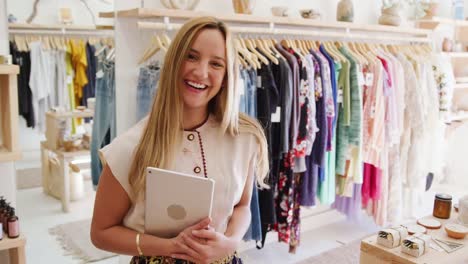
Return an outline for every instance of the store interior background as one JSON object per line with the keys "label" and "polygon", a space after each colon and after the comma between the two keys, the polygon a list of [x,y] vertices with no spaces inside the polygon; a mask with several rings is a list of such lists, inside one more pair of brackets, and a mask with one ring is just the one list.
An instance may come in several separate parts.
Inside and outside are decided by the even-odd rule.
{"label": "store interior background", "polygon": [[[40,141],[44,139],[44,135],[39,133],[35,130],[26,127],[25,121],[20,116],[19,121],[19,142],[23,157],[22,161],[14,162],[0,163],[0,194],[6,196],[12,203],[16,204],[18,194],[16,188],[16,170],[20,169],[40,167]],[[436,175],[437,180],[444,179],[442,188],[449,191],[456,190],[468,190],[468,180],[466,164],[468,153],[468,122],[453,124],[447,131],[447,147],[445,157],[447,161],[447,165],[443,175]],[[253,15],[258,16],[271,16],[271,6],[288,6],[290,17],[300,17],[298,10],[309,8],[319,10],[322,15],[322,21],[335,21],[338,0],[257,0]],[[39,24],[58,24],[58,7],[70,7],[73,11],[74,25],[93,25],[92,18],[82,1],[78,0],[41,0],[38,5],[37,16],[32,23]],[[0,54],[5,54],[8,48],[7,14],[13,14],[17,19],[22,24],[31,13],[34,0],[0,0]],[[122,1],[100,0],[84,0],[92,11],[98,24],[111,24],[112,20],[99,18],[98,12],[102,12],[139,7],[144,3],[144,7],[153,8],[164,8],[159,0],[128,0]],[[355,16],[354,23],[363,24],[375,24],[380,14],[381,0],[354,0]],[[228,0],[201,0],[196,10],[221,14],[233,14],[232,1]],[[438,17],[451,17],[451,0],[439,0]],[[468,111],[468,94],[465,98],[457,99],[459,105],[465,105]],[[440,31],[435,38],[442,39],[444,35],[451,33],[447,31]],[[60,211],[60,204],[57,200],[57,217],[64,217]],[[465,17],[468,16],[468,0],[465,0]],[[39,203],[30,205],[40,207]],[[428,204],[432,205],[432,200],[428,200]],[[84,183],[91,185],[90,181]],[[116,122],[119,123],[119,115]],[[0,253],[0,264],[2,260]]]}

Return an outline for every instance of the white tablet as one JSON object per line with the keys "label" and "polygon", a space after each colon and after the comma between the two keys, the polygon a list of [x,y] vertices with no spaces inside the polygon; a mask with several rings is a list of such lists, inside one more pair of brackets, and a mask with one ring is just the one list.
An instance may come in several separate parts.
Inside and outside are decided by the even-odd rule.
{"label": "white tablet", "polygon": [[175,237],[186,228],[195,224],[207,217],[211,217],[215,180],[156,168],[148,167],[146,171],[146,191],[145,214],[145,233],[151,234],[163,238],[170,238]]}

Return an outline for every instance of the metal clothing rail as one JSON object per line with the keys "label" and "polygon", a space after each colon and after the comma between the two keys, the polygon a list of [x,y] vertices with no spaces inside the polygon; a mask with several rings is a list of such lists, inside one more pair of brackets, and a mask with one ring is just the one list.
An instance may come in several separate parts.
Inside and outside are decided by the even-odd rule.
{"label": "metal clothing rail", "polygon": [[9,34],[15,34],[36,35],[54,35],[65,36],[63,35],[72,36],[70,35],[77,36],[85,36],[104,37],[108,38],[109,37],[113,37],[114,33],[111,31],[108,32],[104,31],[83,31],[85,30],[79,31],[70,31],[68,30],[64,32],[60,31],[48,30],[19,30],[13,29],[15,30],[9,30]]}
{"label": "metal clothing rail", "polygon": [[108,37],[113,35],[113,26],[106,25],[94,26],[88,26],[66,25],[51,25],[29,24],[22,24],[10,23],[8,26],[10,34],[24,34],[47,35],[74,35],[95,36],[99,36]]}
{"label": "metal clothing rail", "polygon": [[[372,40],[378,42],[410,42],[427,43],[433,40],[427,36],[415,37],[404,36],[406,37],[392,35],[390,36],[382,36],[382,34],[378,32],[372,33],[351,33],[349,29],[345,29],[344,32],[332,32],[327,30],[301,29],[281,29],[275,28],[275,24],[271,22],[268,27],[253,27],[229,26],[229,28],[232,32],[240,34],[252,34],[275,35],[281,36],[284,35],[317,37],[322,37],[347,40]],[[181,29],[179,28],[183,25],[179,23],[169,23],[169,19],[165,17],[164,22],[145,22],[141,21],[136,23],[139,29],[148,30],[163,30],[168,31]],[[399,34],[396,31],[395,34]]]}

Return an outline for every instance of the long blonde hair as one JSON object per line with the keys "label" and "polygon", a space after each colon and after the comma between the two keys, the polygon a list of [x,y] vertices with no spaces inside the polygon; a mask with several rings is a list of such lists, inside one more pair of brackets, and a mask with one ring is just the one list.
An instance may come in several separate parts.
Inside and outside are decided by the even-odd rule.
{"label": "long blonde hair", "polygon": [[144,196],[146,180],[145,169],[149,166],[161,168],[169,168],[172,164],[176,146],[180,143],[183,133],[183,103],[181,99],[179,86],[180,70],[188,54],[189,49],[200,31],[204,29],[218,29],[224,36],[226,43],[226,57],[227,67],[225,79],[225,85],[209,103],[209,111],[221,125],[222,132],[234,136],[240,133],[251,133],[255,136],[259,144],[256,172],[258,186],[269,188],[264,182],[269,170],[267,142],[262,128],[257,121],[243,114],[239,114],[238,107],[239,97],[235,82],[238,74],[238,67],[234,60],[230,32],[224,23],[212,17],[200,17],[191,20],[184,24],[175,37],[167,51],[161,73],[157,91],[149,117],[147,125],[137,146],[129,173],[129,182],[132,190],[131,199],[134,201]]}

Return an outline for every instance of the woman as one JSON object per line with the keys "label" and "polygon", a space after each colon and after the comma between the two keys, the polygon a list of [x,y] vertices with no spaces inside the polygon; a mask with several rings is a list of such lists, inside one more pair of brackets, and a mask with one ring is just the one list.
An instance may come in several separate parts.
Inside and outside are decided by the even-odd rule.
{"label": "woman", "polygon": [[[235,82],[237,75],[229,32],[225,24],[211,17],[200,17],[187,22],[179,31],[167,51],[157,93],[149,116],[101,150],[100,155],[104,165],[97,192],[91,230],[91,238],[95,246],[104,250],[133,256],[131,263],[185,263],[189,261],[199,263],[242,263],[234,252],[250,224],[250,201],[255,175],[257,184],[265,187],[264,180],[268,171],[268,162],[266,141],[262,129],[256,121],[238,113],[238,93]],[[175,238],[165,239],[144,233],[145,168],[149,166],[157,167],[214,179],[216,181],[212,216],[186,229]]]}

